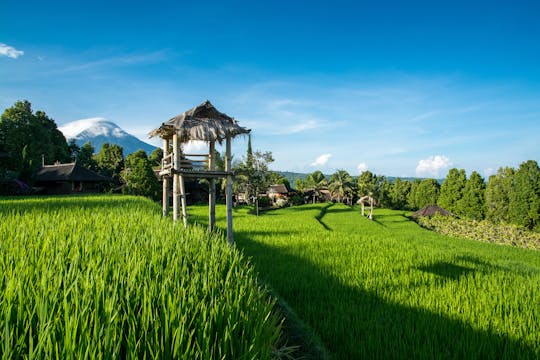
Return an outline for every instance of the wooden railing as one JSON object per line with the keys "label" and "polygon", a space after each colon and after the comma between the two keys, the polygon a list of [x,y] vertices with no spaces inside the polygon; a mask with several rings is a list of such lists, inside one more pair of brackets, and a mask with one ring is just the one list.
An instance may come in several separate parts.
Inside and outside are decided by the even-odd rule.
{"label": "wooden railing", "polygon": [[[179,167],[181,170],[202,171],[208,171],[208,155],[204,154],[185,154],[180,161]],[[173,153],[163,157],[161,164],[162,169],[161,170],[162,173],[170,172],[173,167]]]}
{"label": "wooden railing", "polygon": [[185,154],[183,159],[180,162],[180,169],[183,169],[197,171],[208,171],[208,154]]}

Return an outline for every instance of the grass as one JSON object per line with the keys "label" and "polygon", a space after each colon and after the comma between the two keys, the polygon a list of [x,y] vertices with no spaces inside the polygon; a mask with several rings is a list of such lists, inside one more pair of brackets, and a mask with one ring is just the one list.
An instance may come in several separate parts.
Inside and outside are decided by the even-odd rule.
{"label": "grass", "polygon": [[[255,218],[247,208],[234,209],[234,227],[237,246],[250,258],[259,276],[296,314],[321,339],[333,358],[471,358],[540,359],[540,252],[450,237],[425,230],[406,218],[403,212],[377,209],[373,221],[361,217],[359,209],[337,204],[317,204],[271,211]],[[192,221],[206,224],[206,207],[192,207]],[[218,210],[219,225],[224,227],[224,208]]]}
{"label": "grass", "polygon": [[159,205],[145,199],[126,196],[69,196],[41,198],[0,199],[0,359],[23,358],[107,358],[264,359],[275,357],[281,321],[273,311],[275,302],[259,284],[252,269],[239,252],[227,246],[223,237],[207,233],[203,228],[174,226],[170,220],[161,218]]}

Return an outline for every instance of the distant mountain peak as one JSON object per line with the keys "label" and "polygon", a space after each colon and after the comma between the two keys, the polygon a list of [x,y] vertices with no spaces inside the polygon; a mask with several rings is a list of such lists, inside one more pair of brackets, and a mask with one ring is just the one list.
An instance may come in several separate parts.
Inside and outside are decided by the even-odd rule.
{"label": "distant mountain peak", "polygon": [[145,150],[148,154],[153,151],[156,147],[145,142],[126,132],[113,122],[101,117],[92,118],[77,120],[64,125],[58,128],[64,135],[68,141],[72,139],[80,146],[89,141],[94,147],[96,152],[99,152],[103,143],[107,142],[111,144],[116,144],[120,146],[124,149],[124,156],[141,149]]}

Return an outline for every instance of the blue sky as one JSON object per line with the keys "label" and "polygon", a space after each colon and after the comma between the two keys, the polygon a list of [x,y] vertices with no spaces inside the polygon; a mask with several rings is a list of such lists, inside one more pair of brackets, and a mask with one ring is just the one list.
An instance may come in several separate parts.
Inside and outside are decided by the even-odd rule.
{"label": "blue sky", "polygon": [[[354,175],[365,169],[387,176],[423,176],[444,177],[451,166],[479,172],[485,177],[503,166],[516,166],[528,159],[540,161],[540,7],[536,1],[258,1],[154,1],[115,2],[111,1],[1,1],[2,19],[0,23],[0,112],[22,98],[31,101],[35,110],[43,110],[60,125],[83,118],[104,117],[148,142],[144,134],[170,118],[208,99],[220,110],[236,118],[244,126],[252,129],[253,148],[274,153],[273,169],[306,172],[345,169]],[[238,159],[245,153],[246,139],[239,139],[233,148]]]}

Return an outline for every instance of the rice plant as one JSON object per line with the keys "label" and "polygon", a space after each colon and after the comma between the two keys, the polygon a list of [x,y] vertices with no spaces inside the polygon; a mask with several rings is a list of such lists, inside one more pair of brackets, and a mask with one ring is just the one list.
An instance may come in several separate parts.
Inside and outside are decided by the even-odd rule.
{"label": "rice plant", "polygon": [[[540,252],[446,236],[423,229],[407,218],[403,212],[381,209],[376,209],[373,222],[361,216],[359,209],[337,204],[315,204],[276,210],[256,217],[246,208],[235,209],[234,226],[237,245],[251,259],[261,279],[273,289],[322,340],[334,359],[374,358],[473,358],[540,359]],[[193,221],[205,223],[205,208],[193,207]]]}
{"label": "rice plant", "polygon": [[209,233],[202,228],[174,226],[171,220],[161,218],[159,206],[146,199],[125,196],[77,196],[0,200],[0,359],[23,358],[123,358],[246,359],[273,358],[280,333],[280,320],[273,310],[274,301],[258,283],[252,268],[238,251],[228,246],[220,234]]}

